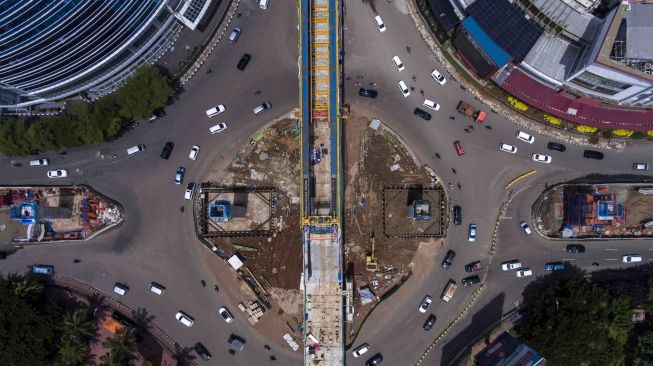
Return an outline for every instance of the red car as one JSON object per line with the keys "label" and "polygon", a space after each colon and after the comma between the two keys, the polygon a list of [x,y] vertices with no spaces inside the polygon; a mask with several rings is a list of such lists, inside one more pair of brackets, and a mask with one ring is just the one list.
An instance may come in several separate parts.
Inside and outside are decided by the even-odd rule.
{"label": "red car", "polygon": [[455,140],[453,144],[457,154],[460,156],[464,155],[464,150],[459,140],[456,141]]}

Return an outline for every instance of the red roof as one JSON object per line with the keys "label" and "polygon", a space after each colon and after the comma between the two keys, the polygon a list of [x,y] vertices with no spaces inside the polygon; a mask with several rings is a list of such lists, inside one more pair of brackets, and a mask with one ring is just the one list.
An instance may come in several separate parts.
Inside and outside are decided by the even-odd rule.
{"label": "red roof", "polygon": [[501,85],[502,88],[517,98],[545,112],[573,122],[605,129],[623,129],[639,131],[653,130],[653,109],[636,109],[606,105],[591,99],[571,96],[562,91],[558,92],[536,81],[517,69],[514,69]]}

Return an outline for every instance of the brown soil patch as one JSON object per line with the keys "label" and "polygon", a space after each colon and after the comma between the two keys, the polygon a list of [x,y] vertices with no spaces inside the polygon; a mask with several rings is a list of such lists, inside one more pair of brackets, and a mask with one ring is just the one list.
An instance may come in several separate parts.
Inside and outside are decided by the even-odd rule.
{"label": "brown soil patch", "polygon": [[[345,173],[344,242],[346,246],[345,265],[346,273],[354,278],[355,335],[363,320],[373,308],[376,302],[362,306],[358,292],[360,286],[369,286],[378,298],[388,294],[412,273],[411,263],[419,243],[428,239],[412,239],[386,238],[383,233],[382,194],[384,187],[414,185],[431,187],[431,179],[426,170],[416,165],[403,145],[389,131],[375,131],[368,127],[372,117],[354,109],[345,123]],[[370,272],[365,269],[366,257],[371,250],[370,239],[373,235],[375,239],[376,255],[379,266],[378,272]],[[408,214],[406,210],[398,214]],[[350,334],[349,328],[346,333]]]}

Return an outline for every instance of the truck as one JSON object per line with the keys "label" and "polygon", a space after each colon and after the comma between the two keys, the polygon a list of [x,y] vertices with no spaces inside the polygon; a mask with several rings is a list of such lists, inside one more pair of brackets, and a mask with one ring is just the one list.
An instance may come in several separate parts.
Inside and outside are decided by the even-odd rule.
{"label": "truck", "polygon": [[455,282],[454,280],[450,279],[447,284],[443,292],[443,294],[441,298],[443,301],[448,302],[452,298],[456,291],[458,287]]}
{"label": "truck", "polygon": [[483,123],[487,115],[484,111],[477,110],[471,105],[463,101],[458,102],[457,110],[458,112],[467,116],[479,123]]}

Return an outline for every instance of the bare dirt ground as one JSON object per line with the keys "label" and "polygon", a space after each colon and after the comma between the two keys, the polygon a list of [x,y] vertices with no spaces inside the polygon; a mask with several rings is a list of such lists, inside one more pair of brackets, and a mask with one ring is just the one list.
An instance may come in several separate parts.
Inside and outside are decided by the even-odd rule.
{"label": "bare dirt ground", "polygon": [[[222,185],[238,185],[274,187],[278,188],[273,224],[274,234],[273,238],[261,237],[221,238],[214,240],[226,252],[231,255],[237,250],[245,259],[245,264],[258,280],[272,295],[276,303],[270,311],[272,315],[266,313],[256,327],[263,331],[271,326],[272,319],[279,317],[291,328],[296,329],[302,318],[303,299],[298,295],[302,268],[302,250],[299,220],[300,157],[299,146],[299,130],[295,120],[281,120],[254,136],[248,145],[244,146],[229,167],[224,171],[213,171],[208,173],[204,180],[218,182]],[[274,337],[280,338],[275,332]]]}
{"label": "bare dirt ground", "polygon": [[[345,263],[346,274],[354,278],[355,334],[362,321],[374,307],[376,301],[362,307],[358,291],[361,286],[369,286],[378,299],[389,294],[411,275],[412,269],[411,263],[419,243],[429,239],[410,239],[386,238],[383,234],[382,193],[384,187],[414,185],[430,186],[431,178],[425,169],[415,165],[409,153],[393,135],[386,131],[375,131],[368,127],[372,117],[361,111],[354,110],[345,122],[345,173],[344,242],[346,246]],[[371,250],[370,237],[375,236],[375,247],[379,268],[379,272],[370,272],[365,269],[366,257]]]}

